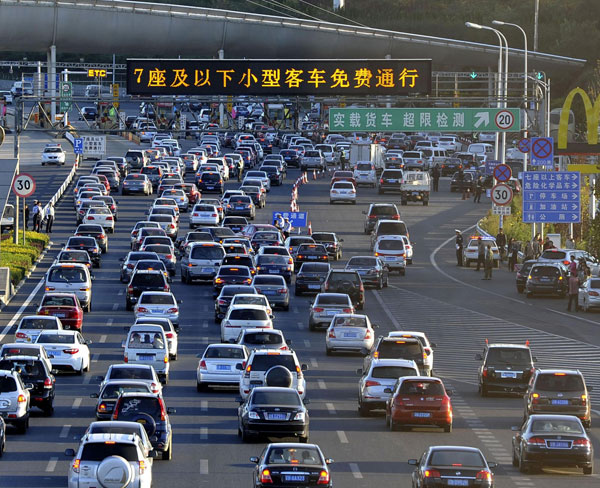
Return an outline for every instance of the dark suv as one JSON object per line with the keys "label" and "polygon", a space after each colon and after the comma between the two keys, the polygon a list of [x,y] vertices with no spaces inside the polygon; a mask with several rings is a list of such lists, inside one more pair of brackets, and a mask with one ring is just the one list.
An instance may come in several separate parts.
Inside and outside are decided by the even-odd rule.
{"label": "dark suv", "polygon": [[421,342],[415,338],[383,337],[382,335],[377,341],[371,350],[369,354],[364,358],[363,371],[368,371],[373,360],[382,359],[402,359],[415,361],[421,372],[425,375],[424,360],[426,353]]}
{"label": "dark suv", "polygon": [[524,396],[524,419],[533,414],[550,414],[573,415],[579,418],[586,428],[591,428],[591,404],[588,392],[592,387],[587,387],[582,373],[578,370],[550,369],[541,369],[534,372]]}
{"label": "dark suv", "polygon": [[295,295],[298,296],[305,292],[312,293],[319,293],[322,285],[326,279],[331,269],[329,263],[325,262],[321,263],[303,263],[296,276],[295,287]]}
{"label": "dark suv", "polygon": [[170,287],[163,272],[159,270],[137,270],[132,276],[126,290],[126,310],[132,310],[142,292],[147,291],[170,291]]}
{"label": "dark suv", "polygon": [[526,283],[531,269],[533,264],[537,263],[537,260],[528,260],[523,262],[521,266],[516,273],[516,285],[518,293],[524,293]]}
{"label": "dark suv", "polygon": [[536,359],[532,357],[530,349],[527,345],[509,344],[488,344],[484,349],[482,354],[477,354],[476,359],[482,361],[478,374],[479,378],[479,393],[484,397],[491,392],[524,392],[531,377]]}
{"label": "dark suv", "polygon": [[567,293],[568,289],[568,276],[565,267],[561,264],[547,263],[534,263],[529,272],[525,287],[525,293],[526,297],[530,297],[536,294],[552,294],[564,297]]}
{"label": "dark suv", "polygon": [[340,293],[347,294],[355,305],[357,309],[362,310],[365,302],[365,297],[364,286],[358,271],[342,270],[335,269],[330,271],[323,285],[323,291],[330,293]]}
{"label": "dark suv", "polygon": [[197,188],[201,192],[212,192],[223,193],[223,180],[221,176],[218,172],[204,172],[197,176],[196,183]]}
{"label": "dark suv", "polygon": [[129,393],[125,392],[118,399],[113,412],[112,420],[129,421],[142,423],[155,450],[161,452],[163,460],[170,460],[172,456],[172,429],[168,414],[175,414],[175,410],[166,408],[163,398],[158,394],[133,392]]}
{"label": "dark suv", "polygon": [[385,169],[382,173],[380,177],[378,191],[379,194],[383,194],[387,191],[393,191],[400,192],[403,174],[403,171],[399,169]]}
{"label": "dark suv", "polygon": [[368,211],[362,212],[366,216],[364,224],[364,233],[367,234],[371,233],[374,229],[379,219],[400,220],[401,216],[395,204],[371,204]]}
{"label": "dark suv", "polygon": [[24,384],[33,384],[33,389],[30,390],[30,404],[39,408],[43,411],[46,416],[51,416],[54,410],[53,403],[55,395],[55,379],[46,362],[39,358],[24,356],[5,356],[0,362],[0,370],[15,370],[19,373]]}

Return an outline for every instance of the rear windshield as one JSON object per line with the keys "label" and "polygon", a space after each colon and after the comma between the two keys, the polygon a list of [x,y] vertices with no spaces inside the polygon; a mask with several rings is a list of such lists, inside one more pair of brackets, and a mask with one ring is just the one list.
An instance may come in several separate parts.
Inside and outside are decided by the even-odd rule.
{"label": "rear windshield", "polygon": [[[163,236],[165,235],[164,230],[163,230],[159,227],[153,227],[149,228],[143,228],[140,232],[140,237],[151,236]],[[167,216],[165,216],[164,220],[161,220],[161,217],[156,217],[155,219],[157,224],[159,221],[166,221],[170,222],[173,220]]]}
{"label": "rear windshield", "polygon": [[139,416],[140,414],[145,413],[155,418],[159,417],[161,412],[160,405],[158,398],[144,397],[135,397],[131,398],[126,398],[120,403],[119,412],[119,420],[125,420],[134,418]]}
{"label": "rear windshield", "polygon": [[[266,297],[259,295],[255,295],[251,296],[237,296],[232,299],[232,304],[239,305],[252,305],[267,306],[268,304]],[[248,293],[248,291],[242,291],[241,293]]]}
{"label": "rear windshield", "polygon": [[59,296],[55,296],[49,295],[51,296],[44,296],[42,302],[41,306],[76,306],[74,297],[66,296],[65,297]]}
{"label": "rear windshield", "polygon": [[347,295],[319,295],[315,303],[317,303],[320,305],[342,305],[349,306],[349,299]]}
{"label": "rear windshield", "polygon": [[267,354],[261,354],[255,356],[252,362],[251,367],[252,371],[266,371],[272,367],[278,365],[282,365],[286,367],[290,372],[296,372],[296,365],[293,356],[289,355],[281,355],[277,354],[273,355]]}
{"label": "rear windshield", "polygon": [[250,272],[248,268],[244,266],[242,267],[238,267],[234,268],[224,267],[220,268],[219,272],[219,276],[249,276]]}
{"label": "rear windshield", "polygon": [[122,393],[129,392],[149,392],[148,387],[142,384],[137,385],[133,384],[129,385],[117,384],[108,384],[104,389],[101,395],[101,399],[117,399]]}
{"label": "rear windshield", "polygon": [[[174,221],[173,220],[172,216],[168,215],[152,214],[149,218],[150,220],[156,222],[171,223]],[[155,234],[160,234],[160,232],[156,232]]]}
{"label": "rear windshield", "polygon": [[536,432],[550,433],[559,435],[564,434],[584,434],[580,423],[572,420],[564,419],[546,419],[544,420],[536,420],[532,422],[531,431]]}
{"label": "rear windshield", "polygon": [[209,347],[206,351],[204,358],[212,358],[235,359],[244,359],[244,354],[242,349],[238,347],[237,348],[229,347]]}
{"label": "rear windshield", "polygon": [[257,265],[287,265],[289,260],[287,256],[271,254],[266,254],[258,256],[257,261]]}
{"label": "rear windshield", "polygon": [[332,271],[329,277],[330,284],[335,286],[347,282],[356,283],[360,283],[360,277],[354,272],[338,272]]}
{"label": "rear windshield", "polygon": [[289,391],[255,391],[252,397],[252,403],[259,405],[271,405],[294,406],[300,406],[300,400],[296,390],[291,390]]}
{"label": "rear windshield", "polygon": [[494,364],[527,365],[531,365],[532,357],[531,359],[530,351],[525,349],[504,349],[495,347],[489,349],[487,356],[486,361]]}
{"label": "rear windshield", "polygon": [[171,254],[171,250],[170,246],[161,244],[151,244],[151,245],[144,246],[147,251],[154,252],[158,254]]}
{"label": "rear windshield", "polygon": [[190,259],[196,259],[217,260],[221,261],[225,254],[224,250],[218,246],[195,246],[191,252]]}
{"label": "rear windshield", "polygon": [[545,259],[560,260],[565,260],[566,258],[566,252],[560,251],[546,251],[542,253],[541,257]]}
{"label": "rear windshield", "polygon": [[201,175],[201,179],[202,181],[211,182],[216,182],[220,180],[221,179],[220,175],[216,174],[210,174],[204,173]]}
{"label": "rear windshield", "polygon": [[10,370],[14,369],[20,373],[21,377],[24,381],[36,379],[41,379],[46,377],[46,372],[44,366],[40,361],[36,360],[19,359],[15,360],[4,359],[0,361],[0,370]]}
{"label": "rear windshield", "polygon": [[386,235],[407,235],[407,230],[406,225],[402,222],[384,222],[379,224],[378,229],[378,234],[381,235],[385,234]]}
{"label": "rear windshield", "polygon": [[0,393],[6,393],[13,392],[17,391],[17,386],[16,382],[12,377],[6,376],[0,376]]}
{"label": "rear windshield", "polygon": [[411,380],[403,382],[401,387],[399,393],[404,394],[427,395],[444,395],[444,389],[441,383],[436,381],[416,381]]}
{"label": "rear windshield", "polygon": [[559,271],[556,267],[552,266],[534,266],[530,271],[530,276],[543,277],[549,277],[554,278],[559,276]]}
{"label": "rear windshield", "polygon": [[377,261],[375,258],[367,257],[352,257],[347,264],[348,267],[357,267],[364,266],[373,267],[377,265]]}
{"label": "rear windshield", "polygon": [[370,163],[359,163],[356,165],[356,169],[360,171],[369,171],[373,168],[372,167]]}
{"label": "rear windshield", "polygon": [[378,366],[373,368],[371,375],[373,378],[386,379],[394,379],[406,376],[412,376],[416,374],[415,368],[409,368],[397,366]]}
{"label": "rear windshield", "polygon": [[333,323],[334,327],[354,327],[367,328],[367,321],[365,317],[355,316],[336,316]]}
{"label": "rear windshield", "polygon": [[396,170],[385,170],[382,174],[382,178],[392,178],[401,179],[403,174],[402,171]]}
{"label": "rear windshield", "polygon": [[335,241],[335,235],[332,233],[313,233],[312,238],[317,242],[331,242]]}
{"label": "rear windshield", "polygon": [[277,285],[284,286],[284,278],[281,276],[275,276],[259,275],[254,278],[254,285]]}
{"label": "rear windshield", "polygon": [[275,232],[267,232],[261,231],[263,232],[258,232],[254,235],[252,240],[254,241],[261,240],[278,240],[279,238],[279,234]]}
{"label": "rear windshield", "polygon": [[41,333],[37,340],[37,344],[52,344],[50,343],[59,344],[75,344],[75,336],[72,334],[49,334]]}
{"label": "rear windshield", "polygon": [[431,455],[429,462],[430,465],[435,466],[470,467],[484,467],[485,463],[480,453],[471,451],[458,451],[454,449],[452,450],[435,450]]}
{"label": "rear windshield", "polygon": [[169,305],[174,304],[174,298],[170,295],[162,295],[148,294],[144,294],[140,299],[140,303],[148,304],[163,305]]}
{"label": "rear windshield", "polygon": [[83,448],[82,453],[80,458],[82,462],[89,461],[95,461],[99,462],[110,456],[119,456],[131,462],[138,462],[138,453],[135,445],[133,444],[118,443],[112,444],[101,442],[86,443]]}
{"label": "rear windshield", "polygon": [[329,271],[330,267],[328,264],[322,263],[304,263],[301,267],[300,271],[304,273],[321,273],[325,274]]}
{"label": "rear windshield", "polygon": [[20,322],[19,330],[27,329],[28,330],[34,329],[39,330],[45,329],[50,330],[57,330],[58,328],[57,321],[53,319],[35,318],[25,318]]}
{"label": "rear windshield", "polygon": [[248,256],[249,257],[235,256],[225,256],[223,259],[222,264],[225,265],[230,265],[251,266],[253,265],[252,260],[253,259]]}
{"label": "rear windshield", "polygon": [[381,250],[404,250],[404,244],[402,240],[398,239],[399,240],[381,240],[378,245],[378,249]]}
{"label": "rear windshield", "polygon": [[94,247],[96,241],[91,237],[72,237],[74,238],[70,238],[67,244],[68,247],[77,246],[84,246]]}
{"label": "rear windshield", "polygon": [[131,283],[132,286],[142,286],[149,287],[147,286],[159,287],[163,287],[165,284],[165,279],[162,274],[154,273],[136,273],[133,277]]}
{"label": "rear windshield", "polygon": [[292,237],[291,239],[290,237],[289,245],[292,246],[299,246],[300,244],[307,243],[314,243],[314,240],[310,237]]}
{"label": "rear windshield", "polygon": [[152,260],[141,260],[137,262],[136,267],[137,270],[166,270],[164,263],[162,261]]}
{"label": "rear windshield", "polygon": [[130,335],[128,343],[128,347],[136,349],[164,349],[164,344],[162,334],[158,333],[148,332],[134,332]]}
{"label": "rear windshield", "polygon": [[278,345],[283,343],[282,337],[278,333],[258,332],[251,333],[244,334],[243,342],[248,345],[252,346],[267,345]]}
{"label": "rear windshield", "polygon": [[110,380],[117,379],[134,379],[151,380],[153,379],[152,374],[150,368],[131,368],[117,367],[112,369],[110,375]]}
{"label": "rear windshield", "polygon": [[86,251],[81,252],[73,251],[64,251],[60,253],[58,258],[60,262],[65,262],[69,261],[72,262],[76,262],[87,263],[89,260],[89,256]]}
{"label": "rear windshield", "polygon": [[378,350],[379,354],[379,358],[412,359],[422,359],[422,353],[423,355],[422,347],[417,343],[408,343],[401,341],[382,341],[379,345]]}
{"label": "rear windshield", "polygon": [[236,309],[231,311],[229,318],[231,320],[255,320],[264,321],[269,319],[265,310],[251,309]]}
{"label": "rear windshield", "polygon": [[540,374],[536,380],[535,389],[546,391],[584,391],[584,385],[581,376],[572,374],[559,374],[549,373],[547,374]]}

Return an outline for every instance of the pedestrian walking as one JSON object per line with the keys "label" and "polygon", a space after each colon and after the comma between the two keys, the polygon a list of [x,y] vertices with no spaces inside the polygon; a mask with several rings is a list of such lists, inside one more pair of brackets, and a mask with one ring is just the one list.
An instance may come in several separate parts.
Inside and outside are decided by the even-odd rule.
{"label": "pedestrian walking", "polygon": [[504,233],[502,228],[500,228],[498,233],[496,237],[496,243],[499,249],[500,257],[500,262],[502,262],[503,261],[506,250],[506,246],[507,242],[506,240],[506,236]]}
{"label": "pedestrian walking", "polygon": [[462,266],[463,264],[463,252],[464,242],[462,234],[457,228],[455,231],[456,235],[455,242],[456,250],[457,266]]}
{"label": "pedestrian walking", "polygon": [[481,196],[483,191],[483,178],[480,176],[476,182],[474,198],[474,203],[480,203]]}
{"label": "pedestrian walking", "polygon": [[493,252],[491,247],[491,243],[489,243],[485,246],[484,261],[484,278],[482,279],[488,280],[492,280],[492,270],[494,261],[493,256]]}
{"label": "pedestrian walking", "polygon": [[28,206],[26,203],[24,212],[25,218],[25,228],[28,229],[28,225],[30,213],[30,211],[29,204]]}
{"label": "pedestrian walking", "polygon": [[481,236],[479,236],[478,239],[478,252],[477,267],[474,271],[479,271],[481,266],[484,265],[485,247],[484,243]]}
{"label": "pedestrian walking", "polygon": [[572,235],[568,235],[567,238],[565,246],[565,249],[576,249],[576,244],[574,239]]}
{"label": "pedestrian walking", "polygon": [[508,245],[508,268],[510,272],[513,272],[518,261],[518,253],[520,249],[520,244],[513,238],[511,238]]}
{"label": "pedestrian walking", "polygon": [[243,169],[243,164],[244,164],[242,160],[241,159],[238,163],[238,172],[237,174],[238,182],[240,182],[242,181]]}
{"label": "pedestrian walking", "polygon": [[580,282],[576,274],[571,274],[568,281],[568,304],[567,311],[571,312],[571,306],[574,302],[575,312],[579,311],[578,310],[578,298],[579,284]]}
{"label": "pedestrian walking", "polygon": [[434,193],[439,191],[439,181],[441,174],[438,163],[436,164],[432,171],[433,189]]}
{"label": "pedestrian walking", "polygon": [[49,202],[45,210],[44,214],[44,218],[46,222],[46,233],[50,233],[52,232],[52,228],[55,216],[55,211],[54,206],[52,202]]}
{"label": "pedestrian walking", "polygon": [[569,264],[569,270],[570,274],[577,274],[578,264],[576,260],[574,255],[572,255],[571,258],[571,260]]}

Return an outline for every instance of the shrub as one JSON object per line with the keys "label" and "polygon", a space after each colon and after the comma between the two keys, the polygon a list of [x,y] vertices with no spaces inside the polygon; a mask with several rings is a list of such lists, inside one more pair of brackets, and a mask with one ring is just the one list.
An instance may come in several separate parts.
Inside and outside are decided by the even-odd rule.
{"label": "shrub", "polygon": [[12,243],[12,234],[8,235],[0,241],[0,267],[10,267],[10,272],[11,282],[15,285],[19,283],[25,276],[26,272],[30,269],[50,240],[48,235],[35,232],[26,232],[26,245]]}

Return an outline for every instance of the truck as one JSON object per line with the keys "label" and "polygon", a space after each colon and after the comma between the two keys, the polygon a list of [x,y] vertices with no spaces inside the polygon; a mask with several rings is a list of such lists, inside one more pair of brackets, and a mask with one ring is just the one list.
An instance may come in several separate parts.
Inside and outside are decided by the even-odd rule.
{"label": "truck", "polygon": [[352,143],[350,146],[350,167],[354,168],[359,161],[369,161],[374,164],[377,175],[380,175],[385,167],[384,160],[385,149],[380,144],[360,143]]}
{"label": "truck", "polygon": [[421,201],[425,207],[428,205],[430,192],[430,176],[428,172],[422,171],[405,171],[402,177],[402,181],[400,186],[401,196],[401,205],[407,205],[408,201],[412,201],[414,202]]}

